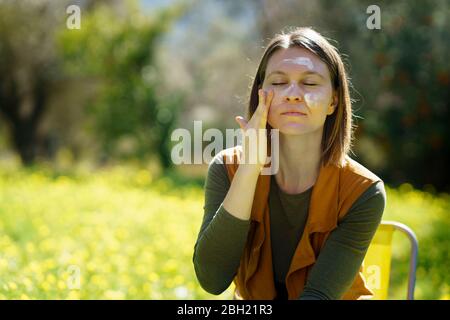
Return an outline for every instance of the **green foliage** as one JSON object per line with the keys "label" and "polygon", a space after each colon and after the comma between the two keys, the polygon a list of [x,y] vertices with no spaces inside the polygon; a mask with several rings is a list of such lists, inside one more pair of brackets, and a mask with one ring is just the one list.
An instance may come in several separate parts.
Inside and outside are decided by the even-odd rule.
{"label": "green foliage", "polygon": [[154,17],[145,16],[139,13],[138,9],[132,10],[124,15],[119,15],[107,6],[101,6],[83,17],[83,24],[80,30],[65,30],[60,36],[59,41],[67,71],[77,77],[96,79],[98,86],[98,95],[88,108],[93,119],[92,126],[106,156],[125,158],[137,157],[142,159],[152,154],[159,157],[164,168],[170,166],[170,152],[167,142],[178,115],[183,98],[182,93],[178,92],[165,93],[161,84],[164,73],[156,64],[154,55],[158,42],[173,22],[184,10],[184,6],[176,6],[166,9]]}
{"label": "green foliage", "polygon": [[[0,298],[38,299],[231,299],[233,285],[220,296],[209,295],[199,286],[192,264],[193,249],[202,219],[203,193],[202,184],[176,175],[157,177],[151,171],[129,167],[116,167],[90,172],[67,172],[63,174],[50,169],[36,167],[32,169],[0,169],[0,274]],[[408,225],[415,231],[419,239],[419,269],[417,277],[416,299],[449,299],[448,256],[450,219],[448,215],[450,203],[448,194],[435,195],[415,190],[409,184],[397,189],[387,188],[388,201],[384,219],[399,221]],[[404,299],[406,291],[408,242],[395,238],[391,298]],[[80,289],[69,288],[74,275],[71,271],[74,266],[80,270]]]}
{"label": "green foliage", "polygon": [[366,8],[374,3],[368,0],[362,1],[346,0],[342,2],[322,0],[323,15],[320,24],[327,35],[338,41],[341,51],[350,56],[346,59],[350,67],[352,82],[357,91],[352,95],[357,101],[354,105],[354,109],[364,120],[358,122],[358,136],[371,141],[373,152],[361,144],[360,155],[364,162],[373,168],[377,167],[377,173],[386,180],[397,186],[406,181],[418,188],[422,188],[426,185],[432,185],[438,190],[449,191],[448,167],[450,150],[448,118],[450,109],[449,100],[450,68],[447,59],[449,49],[448,40],[450,34],[448,1],[434,1],[428,0],[415,3],[408,1],[380,1],[376,3],[381,9],[381,30],[369,30],[366,26]]}
{"label": "green foliage", "polygon": [[446,57],[448,51],[449,25],[444,13],[448,8],[448,3],[431,1],[422,1],[414,5],[392,4],[387,9],[393,12],[403,12],[403,16],[394,16],[386,15],[384,23],[386,32],[381,32],[373,37],[371,44],[373,48],[371,56],[375,65],[380,71],[379,75],[380,91],[386,99],[376,101],[381,112],[374,137],[388,149],[389,159],[385,165],[386,179],[401,170],[402,176],[415,185],[433,184],[439,191],[449,186],[447,177],[444,173],[450,160],[448,157],[450,146],[448,139],[443,138],[449,135],[449,128],[448,124],[450,71]]}

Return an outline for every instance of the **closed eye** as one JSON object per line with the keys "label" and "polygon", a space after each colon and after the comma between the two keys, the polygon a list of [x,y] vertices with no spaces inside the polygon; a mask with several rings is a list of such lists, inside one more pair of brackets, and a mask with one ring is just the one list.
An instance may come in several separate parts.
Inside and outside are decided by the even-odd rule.
{"label": "closed eye", "polygon": [[[318,84],[314,83],[304,83],[304,85],[311,86],[315,86]],[[272,83],[272,85],[283,85],[287,83],[285,83]]]}

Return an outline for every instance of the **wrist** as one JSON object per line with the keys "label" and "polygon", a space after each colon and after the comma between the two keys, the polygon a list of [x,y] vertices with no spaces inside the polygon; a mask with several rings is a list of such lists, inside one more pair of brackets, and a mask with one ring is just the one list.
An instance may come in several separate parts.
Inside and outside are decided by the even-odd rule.
{"label": "wrist", "polygon": [[239,164],[237,171],[238,172],[245,176],[252,177],[257,177],[260,175],[262,168],[262,166],[253,164]]}

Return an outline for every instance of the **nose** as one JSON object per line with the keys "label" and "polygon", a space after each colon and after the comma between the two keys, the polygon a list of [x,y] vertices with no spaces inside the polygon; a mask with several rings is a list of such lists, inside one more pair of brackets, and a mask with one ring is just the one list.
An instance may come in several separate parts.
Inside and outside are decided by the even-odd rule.
{"label": "nose", "polygon": [[284,101],[287,102],[299,102],[301,101],[301,97],[298,95],[287,95],[284,97]]}
{"label": "nose", "polygon": [[294,84],[293,84],[289,86],[283,94],[283,98],[282,96],[283,101],[287,103],[292,102],[297,103],[301,101],[302,101],[302,95],[300,89]]}

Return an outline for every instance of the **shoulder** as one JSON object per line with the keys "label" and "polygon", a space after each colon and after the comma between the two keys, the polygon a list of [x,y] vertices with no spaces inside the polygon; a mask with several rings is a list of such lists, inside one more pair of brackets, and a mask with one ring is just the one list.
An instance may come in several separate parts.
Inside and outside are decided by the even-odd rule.
{"label": "shoulder", "polygon": [[213,157],[208,166],[208,171],[206,181],[206,186],[220,185],[224,187],[229,186],[230,182],[227,172],[227,168],[226,167],[227,163],[232,163],[234,160],[239,159],[238,153],[242,151],[241,145],[236,147],[228,148],[220,151]]}
{"label": "shoulder", "polygon": [[353,159],[348,156],[346,156],[344,164],[341,169],[341,175],[343,179],[356,179],[358,178],[363,180],[367,180],[373,182],[370,184],[383,180],[379,176],[357,161]]}
{"label": "shoulder", "polygon": [[221,159],[223,164],[238,164],[240,159],[241,159],[242,153],[242,148],[241,144],[236,146],[224,149],[218,153],[215,157],[215,158],[219,158]]}
{"label": "shoulder", "polygon": [[367,190],[363,192],[353,204],[350,209],[348,213],[344,218],[344,220],[350,220],[354,221],[378,224],[381,220],[385,209],[387,200],[384,182],[380,180],[371,185]]}
{"label": "shoulder", "polygon": [[369,206],[377,208],[384,209],[385,207],[387,198],[385,189],[384,182],[380,180],[371,185],[354,203],[353,207],[360,207]]}
{"label": "shoulder", "polygon": [[347,156],[344,165],[339,168],[339,206],[343,209],[340,218],[349,213],[356,207],[363,206],[380,208],[384,206],[386,196],[384,188],[384,184],[381,178],[370,170],[355,160]]}
{"label": "shoulder", "polygon": [[236,160],[239,160],[242,153],[242,147],[240,146],[234,146],[236,147],[227,148],[222,150],[215,155],[210,162],[208,168],[210,170],[225,170],[226,172],[226,164],[235,163]]}
{"label": "shoulder", "polygon": [[376,198],[377,199],[386,199],[386,192],[384,183],[381,179],[371,185],[358,199],[356,202],[363,201],[370,199]]}
{"label": "shoulder", "polygon": [[[238,167],[242,156],[242,146],[238,145],[238,146],[227,148],[217,153],[210,163],[209,169],[216,170],[224,170],[227,176],[231,179]],[[220,167],[221,169],[217,168]]]}

